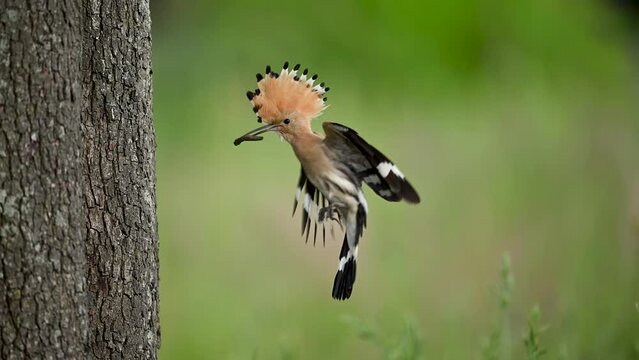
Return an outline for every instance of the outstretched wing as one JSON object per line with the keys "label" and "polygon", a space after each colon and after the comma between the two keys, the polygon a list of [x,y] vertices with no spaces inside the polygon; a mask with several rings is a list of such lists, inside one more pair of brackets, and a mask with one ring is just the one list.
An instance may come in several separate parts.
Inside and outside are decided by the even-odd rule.
{"label": "outstretched wing", "polygon": [[[314,239],[313,244],[315,245],[317,237],[317,230],[318,226],[317,221],[317,215],[320,208],[326,207],[326,200],[323,195],[307,178],[303,168],[302,167],[296,191],[293,210],[293,216],[300,200],[302,201],[302,235],[306,234],[306,241],[308,242],[311,224],[314,222]],[[324,246],[325,244],[326,230],[325,223],[322,223],[322,235]]]}
{"label": "outstretched wing", "polygon": [[405,200],[410,203],[419,203],[420,199],[418,194],[399,169],[383,154],[360,137],[357,132],[343,125],[324,121],[323,126],[326,135],[324,142],[331,151],[329,156],[334,160],[344,164],[356,174],[359,180],[364,182],[376,192],[381,197],[388,201],[396,201]]}

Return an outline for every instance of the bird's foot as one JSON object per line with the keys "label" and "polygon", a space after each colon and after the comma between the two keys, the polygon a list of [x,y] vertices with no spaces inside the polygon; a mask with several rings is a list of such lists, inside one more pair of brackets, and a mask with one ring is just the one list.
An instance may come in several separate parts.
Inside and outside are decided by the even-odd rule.
{"label": "bird's foot", "polygon": [[340,223],[339,213],[334,205],[330,205],[328,206],[320,209],[318,213],[318,222],[322,223],[323,222],[328,220],[332,220],[336,221]]}

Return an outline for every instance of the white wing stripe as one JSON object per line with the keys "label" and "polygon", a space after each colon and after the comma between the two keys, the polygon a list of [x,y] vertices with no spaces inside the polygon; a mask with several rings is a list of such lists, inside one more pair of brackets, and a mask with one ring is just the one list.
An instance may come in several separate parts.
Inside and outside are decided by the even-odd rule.
{"label": "white wing stripe", "polygon": [[404,179],[404,175],[403,174],[397,167],[397,166],[389,162],[384,161],[384,162],[379,163],[377,166],[378,171],[382,177],[386,178],[392,170],[394,174],[402,179]]}
{"label": "white wing stripe", "polygon": [[380,184],[381,182],[381,180],[378,175],[374,174],[366,176],[363,180],[367,183],[370,184]]}
{"label": "white wing stripe", "polygon": [[310,195],[309,194],[305,194],[304,201],[304,210],[309,214],[311,213],[312,207],[312,200]]}
{"label": "white wing stripe", "polygon": [[366,213],[368,214],[368,207],[367,202],[362,191],[361,192],[361,188],[358,192],[358,200],[359,202],[363,207]]}
{"label": "white wing stripe", "polygon": [[386,197],[388,198],[392,196],[393,194],[390,190],[382,189],[384,190],[380,190],[379,193],[381,196]]}

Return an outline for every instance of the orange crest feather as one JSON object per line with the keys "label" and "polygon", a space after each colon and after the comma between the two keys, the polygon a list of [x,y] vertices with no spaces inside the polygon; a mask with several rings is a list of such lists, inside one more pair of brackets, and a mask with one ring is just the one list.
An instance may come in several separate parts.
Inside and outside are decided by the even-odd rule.
{"label": "orange crest feather", "polygon": [[283,67],[281,74],[272,72],[270,66],[266,66],[266,76],[257,73],[258,87],[254,92],[247,92],[247,96],[252,103],[254,112],[258,114],[258,120],[262,119],[267,123],[279,122],[286,118],[310,120],[320,115],[326,107],[326,99],[323,95],[330,89],[324,87],[324,83],[314,86],[317,75],[308,78],[308,68],[298,76],[299,64],[295,66],[293,70],[288,71],[288,61]]}

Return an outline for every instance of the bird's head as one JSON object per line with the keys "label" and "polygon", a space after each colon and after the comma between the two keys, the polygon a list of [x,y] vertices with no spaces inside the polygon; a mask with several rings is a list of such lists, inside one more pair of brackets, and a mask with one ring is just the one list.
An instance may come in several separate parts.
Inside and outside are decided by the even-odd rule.
{"label": "bird's head", "polygon": [[253,141],[262,140],[260,134],[270,131],[276,132],[290,143],[299,134],[310,131],[311,127],[310,123],[312,119],[320,115],[326,107],[326,99],[324,95],[329,89],[324,84],[314,85],[317,75],[308,76],[308,68],[301,71],[299,63],[289,71],[289,65],[286,61],[280,74],[273,72],[270,66],[267,66],[265,76],[260,73],[256,75],[258,88],[253,91],[248,91],[247,96],[253,107],[253,111],[257,114],[257,120],[264,125],[250,132],[235,140],[234,144],[238,145],[244,141]]}

